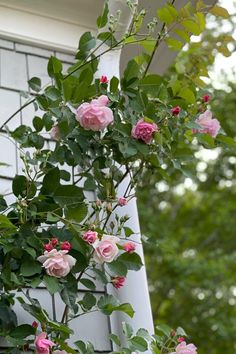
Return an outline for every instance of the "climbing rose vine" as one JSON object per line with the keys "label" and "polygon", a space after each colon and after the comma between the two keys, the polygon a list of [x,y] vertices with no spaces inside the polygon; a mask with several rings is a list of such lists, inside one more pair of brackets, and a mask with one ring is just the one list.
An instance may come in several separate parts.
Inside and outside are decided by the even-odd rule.
{"label": "climbing rose vine", "polygon": [[[7,196],[0,196],[0,335],[8,344],[7,352],[17,354],[30,348],[38,354],[94,353],[93,343],[83,342],[79,333],[74,333],[70,326],[72,320],[82,321],[82,316],[98,310],[108,317],[115,311],[120,311],[133,318],[136,309],[130,303],[120,303],[118,293],[125,286],[128,272],[141,270],[143,263],[138,251],[141,242],[136,230],[131,229],[129,210],[132,206],[136,186],[145,171],[150,170],[161,178],[168,178],[165,166],[171,166],[189,176],[187,156],[192,154],[191,146],[210,148],[224,145],[231,140],[224,135],[219,123],[210,110],[210,96],[186,81],[184,86],[174,76],[171,82],[158,75],[149,72],[151,62],[160,43],[165,41],[172,49],[184,45],[183,38],[190,39],[191,33],[200,34],[204,28],[206,7],[200,1],[194,9],[188,5],[178,11],[173,5],[167,4],[157,12],[158,18],[149,23],[147,33],[140,31],[145,12],[128,0],[127,10],[131,12],[131,25],[123,36],[119,38],[119,17],[109,16],[107,3],[97,22],[99,29],[97,37],[88,32],[81,36],[74,63],[65,74],[61,61],[52,55],[48,63],[48,74],[54,83],[42,88],[40,78],[34,77],[28,81],[31,92],[25,93],[29,99],[22,109],[33,103],[36,112],[31,126],[20,125],[12,132],[7,125],[16,114],[8,118],[2,127],[17,144],[24,168],[12,180],[13,200]],[[181,327],[174,330],[165,325],[157,325],[156,334],[150,334],[143,328],[135,332],[129,324],[123,322],[123,332],[126,339],[125,345],[115,333],[109,336],[117,353],[132,354],[149,350],[157,354],[197,354],[197,349],[193,344],[186,342],[187,335]],[[138,42],[145,50],[138,56],[129,61],[121,79],[103,72],[99,78],[99,62],[107,52]],[[55,296],[60,297],[63,305],[61,317],[56,312],[51,317],[30,291],[41,286],[46,287],[47,298],[55,302]],[[18,323],[16,303],[33,318],[30,323]],[[175,30],[175,24],[182,28],[184,35],[181,42],[172,37]],[[103,294],[93,295],[98,283],[107,289]],[[73,333],[78,339],[74,343],[71,339]],[[158,21],[162,23],[162,30],[157,29]],[[85,289],[84,296],[79,295],[81,288]],[[43,112],[41,117],[37,112],[38,108]],[[154,36],[156,28],[159,35]]]}

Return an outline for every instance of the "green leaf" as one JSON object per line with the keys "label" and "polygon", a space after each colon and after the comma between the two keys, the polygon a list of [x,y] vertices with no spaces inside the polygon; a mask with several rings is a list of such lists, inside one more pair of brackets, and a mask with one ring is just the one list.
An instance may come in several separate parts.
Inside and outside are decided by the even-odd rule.
{"label": "green leaf", "polygon": [[81,204],[81,203],[84,199],[83,189],[78,187],[74,185],[60,185],[56,190],[54,193],[54,200],[62,206],[62,207],[75,205]]}
{"label": "green leaf", "polygon": [[155,94],[159,88],[163,81],[162,77],[161,76],[152,74],[153,75],[148,75],[140,81],[139,86],[139,88],[145,92],[150,93],[151,93]]}
{"label": "green leaf", "polygon": [[184,98],[187,102],[188,103],[192,104],[195,103],[195,96],[193,92],[194,91],[192,91],[188,88],[183,88],[179,91],[178,96]]}
{"label": "green leaf", "polygon": [[76,56],[77,59],[85,59],[85,58],[90,50],[94,48],[96,45],[96,41],[95,37],[90,33],[92,32],[86,32],[80,37],[79,44],[79,51]]}
{"label": "green leaf", "polygon": [[0,198],[0,212],[4,211],[7,207],[7,204],[5,200],[1,195]]}
{"label": "green leaf", "polygon": [[63,68],[62,65],[61,61],[57,58],[53,56],[51,56],[49,60],[47,69],[48,73],[49,76],[53,78],[57,76],[59,74],[61,74]]}
{"label": "green leaf", "polygon": [[131,338],[133,334],[133,330],[132,326],[128,323],[124,322],[122,322],[122,328],[123,332],[127,338]]}
{"label": "green leaf", "polygon": [[226,136],[223,135],[219,135],[216,137],[216,141],[222,142],[229,146],[234,147],[236,147],[236,142],[233,138]]}
{"label": "green leaf", "polygon": [[226,8],[216,5],[212,7],[211,7],[209,11],[212,14],[216,16],[223,17],[224,19],[228,19],[230,17],[229,13]]}
{"label": "green leaf", "polygon": [[25,324],[24,324],[17,327],[13,330],[10,332],[10,336],[14,338],[21,339],[23,339],[31,335],[35,335],[35,327],[34,329],[31,325]]}
{"label": "green leaf", "polygon": [[28,81],[29,87],[33,90],[37,92],[39,92],[41,89],[41,79],[37,77],[34,77],[29,80]]}
{"label": "green leaf", "polygon": [[172,38],[168,38],[167,37],[166,42],[168,46],[171,50],[179,51],[183,47],[184,43],[176,39]]}
{"label": "green leaf", "polygon": [[83,308],[84,309],[87,311],[91,310],[96,304],[96,298],[93,294],[89,293],[86,293],[81,301],[79,301],[79,303]]}
{"label": "green leaf", "polygon": [[85,203],[81,203],[74,206],[73,205],[65,209],[65,215],[67,219],[71,221],[75,221],[79,223],[80,222],[85,219],[86,215],[87,217],[88,210],[87,206]]}
{"label": "green leaf", "polygon": [[114,307],[113,311],[120,311],[126,313],[129,317],[133,318],[135,312],[132,307],[131,304],[127,303],[124,303],[118,306]]}
{"label": "green leaf", "polygon": [[185,19],[187,20],[183,20],[181,23],[185,28],[193,34],[196,35],[200,35],[202,31],[199,24],[194,20],[192,19]]}
{"label": "green leaf", "polygon": [[89,279],[83,278],[84,279],[80,279],[80,283],[86,287],[87,288],[91,290],[95,290],[96,288],[95,284],[94,283],[94,282]]}
{"label": "green leaf", "polygon": [[114,276],[126,276],[128,271],[126,264],[118,260],[116,260],[110,263],[107,263],[107,266],[111,272]]}
{"label": "green leaf", "polygon": [[132,348],[132,350],[137,350],[141,352],[143,352],[147,350],[148,349],[148,345],[145,339],[141,337],[137,336],[132,337],[134,338],[129,339],[129,343],[131,344]]}
{"label": "green leaf", "polygon": [[0,215],[0,229],[14,229],[16,228],[15,225],[12,224],[10,220],[9,220],[7,216],[3,215]]}
{"label": "green leaf", "polygon": [[109,11],[108,7],[108,3],[106,2],[104,6],[103,12],[102,15],[100,15],[97,19],[97,26],[98,28],[102,28],[107,24],[108,20],[108,15]]}
{"label": "green leaf", "polygon": [[109,336],[110,340],[116,344],[118,346],[122,345],[121,344],[120,338],[116,335],[114,334],[110,334]]}
{"label": "green leaf", "polygon": [[61,289],[61,284],[59,282],[58,278],[52,277],[53,276],[44,275],[43,280],[50,294],[53,294],[60,291]]}
{"label": "green leaf", "polygon": [[172,330],[173,329],[168,326],[169,325],[162,324],[156,326],[156,330],[162,333],[168,337],[171,335]]}
{"label": "green leaf", "polygon": [[138,271],[143,265],[142,261],[140,257],[137,253],[131,253],[133,254],[128,253],[124,253],[116,259],[118,260],[116,261],[122,261],[126,266],[128,270],[133,270]]}
{"label": "green leaf", "polygon": [[22,260],[22,262],[21,266],[20,271],[23,276],[28,277],[37,274],[41,273],[42,269],[42,267],[40,263],[36,261],[31,257],[28,256],[30,255],[25,255]]}
{"label": "green leaf", "polygon": [[37,116],[36,115],[33,119],[33,125],[36,131],[39,132],[43,129],[44,125],[44,123],[42,119],[43,118],[41,118]]}
{"label": "green leaf", "polygon": [[31,198],[35,195],[37,190],[35,185],[32,181],[26,180],[28,179],[24,176],[22,175],[18,175],[13,179],[12,188],[13,192],[16,197],[20,197],[18,196]]}
{"label": "green leaf", "polygon": [[170,5],[165,5],[165,6],[157,10],[157,15],[160,20],[168,25],[169,25],[174,22],[177,17],[178,17],[178,13],[174,6]]}
{"label": "green leaf", "polygon": [[77,295],[78,294],[77,283],[76,279],[72,276],[70,276],[70,281],[68,281],[62,290],[60,294],[62,299],[65,304],[69,306],[69,308],[73,309],[74,313],[76,313],[78,309],[78,306],[76,305]]}
{"label": "green leaf", "polygon": [[41,193],[44,195],[52,195],[54,191],[58,188],[60,181],[60,170],[56,167],[49,170],[44,177],[42,185]]}

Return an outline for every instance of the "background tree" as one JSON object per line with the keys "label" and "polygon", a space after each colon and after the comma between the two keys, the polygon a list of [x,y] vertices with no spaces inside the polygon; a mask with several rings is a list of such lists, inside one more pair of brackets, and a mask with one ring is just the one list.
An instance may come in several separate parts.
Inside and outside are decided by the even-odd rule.
{"label": "background tree", "polygon": [[[232,353],[236,347],[236,254],[235,227],[236,197],[235,170],[236,166],[235,141],[231,139],[232,148],[226,149],[217,148],[211,153],[206,148],[196,152],[196,143],[191,145],[192,152],[181,150],[186,159],[186,168],[183,173],[169,168],[161,176],[157,171],[148,174],[138,192],[140,217],[143,233],[149,238],[145,246],[147,268],[150,286],[154,319],[156,323],[162,322],[171,324],[174,328],[180,324],[192,335],[192,339],[199,347],[199,354],[209,354]],[[236,123],[235,119],[236,101],[236,83],[233,76],[230,81],[226,82],[227,92],[223,89],[206,88],[202,77],[207,76],[216,55],[215,44],[220,53],[228,57],[234,49],[232,43],[233,17],[228,22],[228,32],[219,34],[217,29],[222,27],[222,21],[211,23],[202,40],[190,45],[187,50],[180,53],[178,65],[173,66],[167,76],[174,88],[180,77],[191,87],[191,83],[198,82],[202,87],[199,97],[208,91],[212,97],[211,108],[215,115],[221,122],[223,130],[232,138],[236,137]],[[196,171],[196,178],[190,173]],[[198,108],[201,109],[201,101]]]}

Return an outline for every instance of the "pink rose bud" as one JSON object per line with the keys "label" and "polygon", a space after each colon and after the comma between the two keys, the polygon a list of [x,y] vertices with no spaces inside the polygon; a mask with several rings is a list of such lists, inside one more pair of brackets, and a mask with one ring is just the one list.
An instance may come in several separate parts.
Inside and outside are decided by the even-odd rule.
{"label": "pink rose bud", "polygon": [[147,144],[150,144],[153,139],[154,133],[159,130],[158,129],[157,125],[154,123],[150,123],[143,120],[145,119],[140,119],[137,123],[133,128],[131,133],[132,137],[136,139],[141,140]]}
{"label": "pink rose bud", "polygon": [[94,99],[89,103],[84,103],[80,105],[77,109],[76,118],[79,122],[82,127],[86,130],[99,131],[103,131],[108,125],[112,123],[114,119],[112,110],[106,106],[109,101],[108,97],[102,94],[98,99]]}
{"label": "pink rose bud", "polygon": [[101,207],[102,205],[102,201],[98,199],[97,198],[96,202],[95,202],[97,207]]}
{"label": "pink rose bud", "polygon": [[87,243],[91,245],[92,244],[98,239],[97,232],[89,230],[87,231],[83,234],[83,240],[87,242]]}
{"label": "pink rose bud", "polygon": [[131,253],[133,253],[135,251],[136,247],[136,245],[132,242],[128,242],[124,244],[123,243],[123,248],[126,252]]}
{"label": "pink rose bud", "polygon": [[108,212],[112,212],[113,208],[112,205],[112,203],[107,203],[106,208],[106,209]]}
{"label": "pink rose bud", "polygon": [[32,323],[32,327],[35,328],[39,327],[38,326],[38,322],[34,321]]}
{"label": "pink rose bud", "polygon": [[58,239],[56,238],[52,238],[50,242],[52,245],[52,246],[56,246],[58,242]]}
{"label": "pink rose bud", "polygon": [[206,94],[204,95],[203,95],[202,99],[204,103],[206,103],[210,101],[211,100],[211,96],[207,94]]}
{"label": "pink rose bud", "polygon": [[69,250],[62,250],[58,251],[54,249],[49,252],[45,251],[43,255],[38,257],[37,260],[42,263],[42,267],[45,268],[46,272],[49,276],[53,276],[58,278],[65,277],[70,271],[75,264],[76,263],[76,259],[69,255],[67,255],[68,251]]}
{"label": "pink rose bud", "polygon": [[177,107],[173,107],[171,110],[172,115],[178,115],[180,113],[181,109],[179,106],[175,106]]}
{"label": "pink rose bud", "polygon": [[100,83],[107,84],[108,83],[108,79],[107,76],[101,76],[100,81]]}
{"label": "pink rose bud", "polygon": [[112,279],[111,281],[113,285],[116,289],[118,289],[124,286],[125,281],[125,277],[122,277],[118,276],[113,278]]}
{"label": "pink rose bud", "polygon": [[54,124],[50,132],[50,135],[53,140],[59,141],[61,138],[60,130],[57,123],[54,123]]}
{"label": "pink rose bud", "polygon": [[118,199],[118,202],[119,206],[123,206],[127,205],[128,202],[126,198],[122,197]]}
{"label": "pink rose bud", "polygon": [[62,241],[60,248],[61,246],[61,250],[65,250],[70,251],[72,247],[70,243],[71,242],[65,241],[63,243]]}
{"label": "pink rose bud", "polygon": [[47,334],[43,332],[44,333],[39,334],[36,338],[34,343],[36,348],[36,354],[49,354],[50,352],[50,348],[56,344],[50,340],[47,339]]}
{"label": "pink rose bud", "polygon": [[51,242],[50,242],[46,244],[44,244],[43,248],[44,246],[44,250],[50,252],[53,248],[53,244],[52,246]]}
{"label": "pink rose bud", "polygon": [[119,238],[115,236],[109,235],[103,235],[101,239],[92,246],[95,248],[94,257],[95,262],[102,264],[105,262],[109,263],[113,261],[119,253],[119,248],[118,250],[117,243],[119,242]]}
{"label": "pink rose bud", "polygon": [[180,343],[186,340],[185,339],[184,337],[178,337],[177,340],[178,343]]}
{"label": "pink rose bud", "polygon": [[205,112],[199,115],[195,122],[200,126],[200,129],[193,129],[193,133],[203,133],[211,135],[214,139],[217,135],[221,127],[219,122],[216,118],[212,119],[212,112],[208,110],[205,111]]}
{"label": "pink rose bud", "polygon": [[175,350],[175,352],[171,352],[170,354],[197,354],[197,349],[195,345],[193,344],[186,344],[186,342],[184,341],[177,345],[177,346]]}

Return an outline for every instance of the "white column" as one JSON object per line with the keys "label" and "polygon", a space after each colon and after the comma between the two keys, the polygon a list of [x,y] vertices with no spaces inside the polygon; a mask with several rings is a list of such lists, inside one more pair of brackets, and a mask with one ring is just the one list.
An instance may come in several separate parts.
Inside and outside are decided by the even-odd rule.
{"label": "white column", "polygon": [[[153,321],[152,317],[148,287],[145,266],[143,266],[141,270],[137,272],[131,271],[128,274],[125,285],[122,289],[117,290],[110,286],[108,290],[114,294],[122,302],[130,302],[136,312],[132,320],[125,314],[118,312],[111,316],[111,331],[122,338],[122,327],[121,323],[124,321],[130,323],[135,330],[142,328],[146,328],[150,334],[154,333]],[[119,215],[123,215],[127,214],[131,217],[127,224],[135,233],[132,239],[138,242],[137,252],[141,257],[144,263],[143,247],[141,243],[139,222],[136,198],[134,198],[124,207],[120,207],[116,210]],[[120,77],[120,60],[121,50],[114,50],[101,57],[97,76],[106,75],[110,80],[113,76]],[[109,8],[110,14],[116,15],[116,11],[120,10],[121,12],[119,32],[121,36],[128,28],[131,18],[131,14],[125,0],[109,0]],[[119,198],[123,196],[130,179],[127,177],[119,188],[118,193]],[[149,350],[145,353],[151,353]]]}

